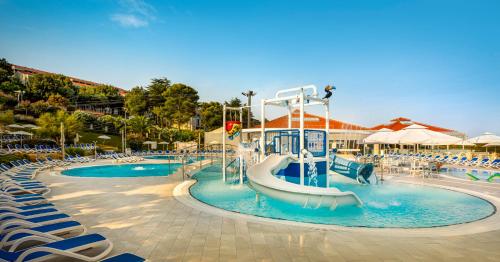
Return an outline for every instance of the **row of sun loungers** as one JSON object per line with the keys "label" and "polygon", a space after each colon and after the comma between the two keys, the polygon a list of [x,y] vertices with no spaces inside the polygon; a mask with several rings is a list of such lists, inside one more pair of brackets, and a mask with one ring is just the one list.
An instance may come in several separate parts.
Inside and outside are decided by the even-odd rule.
{"label": "row of sun loungers", "polygon": [[[160,150],[143,150],[141,151],[132,151],[132,155],[137,156],[158,155],[167,155],[186,154],[188,153],[193,154],[220,154],[224,151],[220,150],[171,150],[173,151],[165,150],[166,151]],[[227,150],[228,153],[233,153],[236,151],[232,150]]]}
{"label": "row of sun loungers", "polygon": [[97,154],[97,157],[100,159],[110,159],[117,163],[131,163],[141,161],[145,160],[144,159],[144,158],[136,156],[123,154],[124,153],[117,153],[111,152],[113,153]]}
{"label": "row of sun loungers", "polygon": [[116,261],[128,261],[132,262],[145,260],[137,256],[129,253],[121,254],[110,258],[106,258],[111,252],[113,248],[112,242],[99,234],[88,234],[85,226],[81,224],[70,216],[58,210],[56,206],[48,201],[44,196],[50,192],[50,188],[34,178],[38,170],[62,164],[54,160],[47,159],[34,162],[23,160],[13,161],[9,164],[0,164],[0,261],[44,261],[50,259],[61,259],[65,261],[103,261],[107,262]]}
{"label": "row of sun loungers", "polygon": [[30,145],[24,144],[22,147],[20,144],[10,145],[12,144],[7,144],[7,149],[8,153],[15,153],[19,152],[26,153],[54,153],[61,152],[61,148],[56,146],[44,145],[36,145],[33,147],[28,146]]}
{"label": "row of sun loungers", "polygon": [[[53,145],[55,146],[46,145],[40,144],[42,145],[35,145],[32,147],[26,144],[22,145],[18,144],[7,144],[7,151],[10,153],[20,152],[31,153],[50,153],[61,152],[61,148],[59,146]],[[75,148],[85,150],[94,150],[95,148],[94,144],[78,144],[76,145],[70,145],[65,147],[68,148]]]}
{"label": "row of sun loungers", "polygon": [[388,157],[395,159],[401,158],[406,159],[410,159],[422,161],[433,162],[439,162],[445,164],[449,164],[470,167],[499,168],[500,168],[500,159],[496,159],[492,160],[488,158],[484,158],[480,160],[477,156],[470,159],[464,156],[437,155],[427,154],[428,155],[422,154],[388,154]]}

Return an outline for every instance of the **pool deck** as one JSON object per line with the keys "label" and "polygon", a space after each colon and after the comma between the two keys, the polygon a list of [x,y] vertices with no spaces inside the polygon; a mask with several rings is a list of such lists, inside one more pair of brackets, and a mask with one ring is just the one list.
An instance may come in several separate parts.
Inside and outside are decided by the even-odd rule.
{"label": "pool deck", "polygon": [[[47,197],[61,210],[71,215],[87,227],[90,232],[100,233],[109,238],[115,245],[113,254],[124,252],[133,252],[152,261],[499,261],[500,253],[500,230],[471,234],[461,231],[460,227],[447,229],[454,232],[448,236],[403,234],[392,234],[388,231],[329,229],[257,220],[243,216],[228,216],[223,212],[219,214],[203,208],[195,208],[180,201],[174,195],[174,189],[184,181],[179,173],[166,177],[122,178],[86,178],[62,176],[56,171],[48,170],[40,173],[37,178],[47,184],[53,190]],[[474,191],[496,198],[500,198],[500,184],[482,184],[453,179],[428,179],[404,177],[397,177],[396,179],[413,183],[425,183]],[[493,216],[490,222],[500,224],[499,216]]]}

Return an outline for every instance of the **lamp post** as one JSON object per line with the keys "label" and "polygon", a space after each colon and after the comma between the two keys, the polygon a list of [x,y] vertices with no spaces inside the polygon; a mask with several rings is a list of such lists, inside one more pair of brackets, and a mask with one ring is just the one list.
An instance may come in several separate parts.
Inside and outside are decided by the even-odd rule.
{"label": "lamp post", "polygon": [[251,128],[251,113],[252,97],[256,95],[256,92],[255,92],[251,90],[244,92],[241,94],[247,97],[247,104],[248,108],[247,115],[247,128]]}
{"label": "lamp post", "polygon": [[122,141],[123,145],[122,148],[123,146],[123,151],[125,154],[125,152],[127,146],[126,142],[127,136],[127,110],[128,109],[124,108],[124,118],[125,116],[124,123],[124,128]]}
{"label": "lamp post", "polygon": [[93,141],[94,143],[94,156],[97,161],[97,141]]}

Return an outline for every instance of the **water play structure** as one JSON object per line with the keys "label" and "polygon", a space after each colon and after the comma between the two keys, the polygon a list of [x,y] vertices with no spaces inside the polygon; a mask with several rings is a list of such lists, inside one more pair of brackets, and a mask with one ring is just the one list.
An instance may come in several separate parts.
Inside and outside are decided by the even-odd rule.
{"label": "water play structure", "polygon": [[[304,129],[304,115],[305,107],[319,106],[325,111],[325,119],[329,119],[329,99],[319,98],[316,86],[311,85],[281,90],[277,92],[273,98],[261,100],[261,118],[260,137],[253,143],[254,147],[241,146],[237,153],[239,168],[239,182],[243,183],[245,174],[249,185],[259,194],[263,194],[280,200],[315,208],[326,207],[333,209],[342,205],[362,205],[362,201],[351,191],[342,191],[335,187],[331,186],[330,179],[332,175],[341,175],[357,183],[370,184],[376,183],[376,177],[373,173],[373,166],[344,159],[330,152],[328,143],[329,121],[326,120],[325,129]],[[288,129],[267,129],[265,124],[266,106],[274,106],[286,108],[288,112]],[[226,181],[226,170],[227,166],[225,145],[228,127],[224,128],[222,136],[223,146],[222,168],[223,180]],[[224,107],[223,124],[226,127],[226,112],[239,111],[241,122],[242,114],[242,108]],[[295,110],[299,112],[299,128],[292,128],[292,114]],[[324,186],[318,186],[318,174],[326,174],[326,181]],[[298,177],[299,183],[289,182],[283,177]],[[242,135],[239,139],[242,143]],[[230,165],[235,161],[229,161]]]}

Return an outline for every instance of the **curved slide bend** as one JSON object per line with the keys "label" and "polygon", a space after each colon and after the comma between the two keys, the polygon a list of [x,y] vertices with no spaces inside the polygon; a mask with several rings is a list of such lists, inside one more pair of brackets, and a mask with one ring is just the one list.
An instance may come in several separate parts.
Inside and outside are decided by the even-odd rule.
{"label": "curved slide bend", "polygon": [[270,155],[260,163],[250,167],[247,171],[247,177],[250,185],[257,191],[269,196],[289,203],[300,204],[305,207],[312,207],[316,208],[323,207],[334,209],[338,206],[356,205],[361,206],[362,202],[354,192],[347,191],[343,192],[336,188],[324,188],[307,186],[303,186],[282,180],[274,176],[280,170],[287,167],[294,160],[291,156],[275,155]]}
{"label": "curved slide bend", "polygon": [[331,154],[330,170],[336,173],[344,176],[348,178],[356,181],[362,184],[376,184],[378,181],[377,177],[374,172],[373,164],[365,164],[353,161],[348,160],[344,158],[339,157],[335,154]]}

